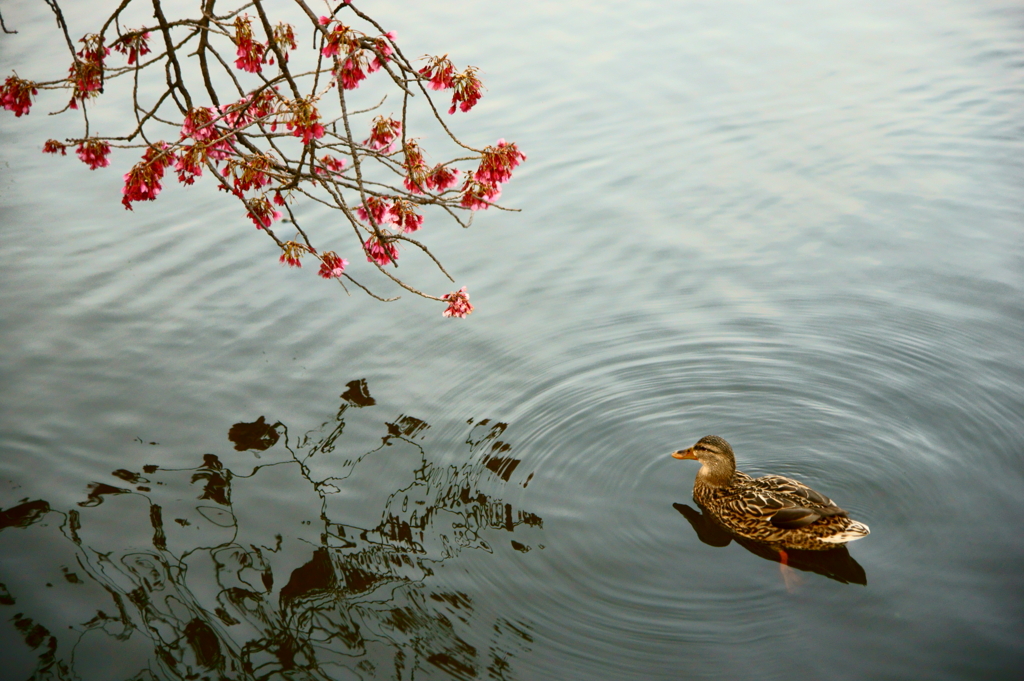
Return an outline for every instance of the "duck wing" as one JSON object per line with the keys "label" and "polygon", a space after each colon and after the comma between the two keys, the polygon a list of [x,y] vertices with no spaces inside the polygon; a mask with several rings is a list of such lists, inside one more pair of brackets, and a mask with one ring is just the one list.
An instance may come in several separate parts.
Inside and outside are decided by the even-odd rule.
{"label": "duck wing", "polygon": [[824,512],[820,515],[838,515],[847,516],[846,512],[835,504],[830,498],[795,480],[777,475],[770,475],[755,479],[752,483],[768,492],[772,492],[785,497],[797,504],[805,505],[807,508]]}
{"label": "duck wing", "polygon": [[828,498],[803,484],[785,477],[773,475],[751,480],[731,489],[728,497],[720,500],[721,506],[727,507],[729,514],[739,517],[761,517],[780,529],[798,529],[811,524],[823,517],[832,516],[847,516],[846,512]]}
{"label": "duck wing", "polygon": [[822,514],[813,509],[797,506],[784,508],[773,515],[770,519],[771,524],[782,529],[797,529],[809,525],[822,517]]}

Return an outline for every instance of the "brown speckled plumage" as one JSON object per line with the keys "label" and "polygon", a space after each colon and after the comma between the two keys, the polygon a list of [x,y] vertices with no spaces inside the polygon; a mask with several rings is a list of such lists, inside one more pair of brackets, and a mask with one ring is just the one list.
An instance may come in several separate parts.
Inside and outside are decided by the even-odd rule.
{"label": "brown speckled plumage", "polygon": [[868,526],[849,518],[847,513],[830,499],[797,481],[777,475],[770,475],[755,479],[737,470],[731,446],[719,436],[706,436],[690,448],[672,453],[675,458],[697,460],[703,464],[695,479],[693,498],[716,522],[735,535],[783,548],[811,550],[829,550],[869,534]]}

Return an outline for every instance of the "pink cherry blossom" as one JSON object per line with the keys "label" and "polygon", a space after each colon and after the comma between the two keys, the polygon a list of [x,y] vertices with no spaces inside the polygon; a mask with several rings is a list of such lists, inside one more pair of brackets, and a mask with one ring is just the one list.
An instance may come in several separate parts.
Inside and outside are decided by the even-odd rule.
{"label": "pink cherry blossom", "polygon": [[274,165],[274,158],[261,154],[245,155],[232,159],[228,164],[227,173],[231,175],[234,188],[239,192],[262,188],[270,183],[271,179],[268,173]]}
{"label": "pink cherry blossom", "polygon": [[52,139],[48,139],[44,144],[43,153],[55,154],[59,153],[65,156],[67,155],[67,145]]}
{"label": "pink cherry blossom", "polygon": [[203,153],[213,159],[219,161],[228,158],[234,151],[231,143],[234,138],[233,134],[226,134],[225,130],[218,128],[215,124],[217,115],[214,109],[207,107],[197,107],[189,111],[184,119],[181,131],[181,139],[193,138],[203,149]]}
{"label": "pink cherry blossom", "polygon": [[370,223],[372,218],[372,223],[379,226],[383,224],[391,224],[395,222],[395,217],[392,211],[392,205],[382,198],[374,196],[368,196],[364,204],[355,208],[357,214],[362,221]]}
{"label": "pink cherry blossom", "polygon": [[506,143],[504,139],[499,139],[494,147],[488,146],[483,151],[479,167],[474,175],[477,180],[487,184],[496,185],[506,182],[511,179],[513,169],[526,159],[525,155],[521,153],[515,143]]}
{"label": "pink cherry blossom", "polygon": [[453,317],[464,318],[474,310],[473,306],[470,302],[467,287],[463,286],[459,291],[446,294],[441,298],[449,302],[448,307],[442,313],[444,317]]}
{"label": "pink cherry blossom", "polygon": [[233,104],[221,106],[224,124],[231,129],[240,130],[251,125],[256,121],[265,118],[270,115],[276,110],[279,99],[275,88],[263,88],[256,94],[250,94]]}
{"label": "pink cherry blossom", "polygon": [[199,142],[209,141],[219,137],[217,130],[214,124],[215,113],[210,107],[197,107],[189,111],[184,118],[181,130],[181,138],[185,138],[190,137]]}
{"label": "pink cherry blossom", "polygon": [[467,112],[478,102],[482,95],[482,83],[476,76],[477,68],[471,66],[453,78],[452,83],[454,90],[452,98],[452,104],[448,114],[454,114],[457,106],[463,112]]}
{"label": "pink cherry blossom", "polygon": [[480,182],[475,179],[471,178],[467,179],[462,189],[463,194],[460,205],[466,208],[473,210],[487,209],[501,195],[501,189],[499,185],[492,185]]}
{"label": "pink cherry blossom", "polygon": [[132,210],[132,202],[155,200],[162,188],[161,182],[165,169],[173,161],[173,156],[169,151],[169,145],[163,141],[149,147],[143,156],[142,160],[124,175],[125,184],[122,190],[123,197],[122,202],[126,209]]}
{"label": "pink cherry blossom", "polygon": [[283,216],[280,211],[274,210],[267,198],[266,195],[246,200],[245,203],[248,210],[247,215],[253,222],[257,229],[263,229],[269,227],[274,221],[278,220]]}
{"label": "pink cherry blossom", "polygon": [[305,122],[292,122],[287,124],[288,129],[293,131],[294,136],[302,139],[303,143],[308,145],[312,139],[319,139],[323,137],[326,131],[324,127],[317,121],[307,121]]}
{"label": "pink cherry blossom", "polygon": [[393,52],[392,44],[396,38],[395,32],[389,32],[384,35],[373,39],[375,53],[368,66],[368,72],[372,73],[382,68],[384,62],[388,61]]}
{"label": "pink cherry blossom", "polygon": [[404,185],[410,193],[418,194],[422,194],[424,185],[426,187],[426,180],[429,169],[425,162],[421,151],[416,141],[412,139],[406,139],[404,147],[405,161],[402,166],[406,169],[407,174],[403,181]]}
{"label": "pink cherry blossom", "polygon": [[437,164],[429,173],[424,180],[425,186],[438,192],[443,192],[457,184],[460,173],[459,169],[449,168],[442,164]]}
{"label": "pink cherry blossom", "polygon": [[292,131],[293,135],[302,139],[304,144],[309,144],[313,138],[320,139],[327,132],[320,122],[320,114],[308,99],[299,99],[290,103],[290,117],[285,126]]}
{"label": "pink cherry blossom", "polygon": [[235,64],[236,68],[251,73],[258,73],[262,71],[262,64],[266,62],[265,55],[267,47],[259,41],[254,40],[250,18],[246,15],[235,17],[235,32],[234,41],[237,46],[237,58]]}
{"label": "pink cherry blossom", "polygon": [[200,177],[203,172],[203,164],[206,159],[205,147],[201,145],[184,145],[180,150],[176,158],[175,169],[178,175],[178,179],[182,184],[190,185],[194,183],[196,178]]}
{"label": "pink cherry blossom", "polygon": [[405,233],[411,233],[420,229],[425,218],[415,212],[413,203],[404,199],[396,199],[390,210],[393,223]]}
{"label": "pink cherry blossom", "polygon": [[335,75],[341,81],[343,89],[350,90],[357,88],[362,80],[366,79],[368,66],[367,61],[366,50],[361,49],[351,52],[343,61],[342,59],[335,70]]}
{"label": "pink cherry blossom", "polygon": [[430,88],[436,91],[437,90],[454,87],[454,66],[450,60],[445,55],[441,57],[427,57],[428,63],[418,73],[428,79]]}
{"label": "pink cherry blossom", "polygon": [[82,162],[89,165],[90,169],[94,170],[101,167],[106,167],[110,165],[110,161],[108,157],[111,149],[108,143],[98,140],[90,139],[82,142],[76,149],[76,153]]}
{"label": "pink cherry blossom", "polygon": [[[273,40],[278,46],[289,50],[293,50],[297,49],[297,43],[294,32],[294,27],[290,24],[279,22],[274,29],[273,34]],[[288,60],[288,53],[284,52],[285,59]]]}
{"label": "pink cherry blossom", "polygon": [[0,106],[12,112],[18,117],[28,114],[32,104],[31,96],[37,95],[38,91],[33,81],[24,80],[14,75],[7,78],[0,92]]}
{"label": "pink cherry blossom", "polygon": [[340,22],[329,19],[325,17],[320,17],[320,25],[327,26],[333,23],[335,27],[327,32],[321,54],[326,57],[332,57],[348,54],[353,51],[359,49],[359,38],[361,34]]}
{"label": "pink cherry blossom", "polygon": [[322,174],[329,172],[342,173],[346,163],[345,159],[338,159],[330,155],[325,155],[319,159],[321,165],[314,167],[314,171],[318,174]]}
{"label": "pink cherry blossom", "polygon": [[376,150],[385,150],[385,153],[391,153],[394,149],[394,143],[401,135],[402,125],[400,121],[382,116],[377,116],[374,120],[370,138],[364,141],[365,144]]}
{"label": "pink cherry blossom", "polygon": [[321,265],[318,273],[320,277],[327,279],[335,278],[339,278],[343,275],[345,268],[348,264],[348,261],[339,257],[333,251],[329,251],[323,254],[321,261]]}
{"label": "pink cherry blossom", "polygon": [[387,241],[381,242],[375,235],[371,235],[363,244],[364,250],[367,253],[367,262],[373,262],[382,267],[388,264],[392,264],[396,263],[398,256],[397,247],[392,243]]}
{"label": "pink cherry blossom", "polygon": [[132,31],[124,35],[114,42],[112,46],[113,50],[128,56],[128,65],[134,65],[138,60],[138,58],[147,54],[151,51],[148,45],[148,41],[150,37],[150,32],[144,32]]}
{"label": "pink cherry blossom", "polygon": [[282,247],[282,254],[279,259],[281,263],[286,264],[292,267],[302,267],[301,258],[308,250],[305,245],[292,241],[286,241]]}
{"label": "pink cherry blossom", "polygon": [[70,108],[77,109],[79,103],[96,96],[103,89],[103,82],[104,58],[110,53],[110,49],[103,46],[103,37],[95,34],[91,34],[82,38],[79,42],[83,43],[83,49],[77,52],[77,58],[69,69],[69,80],[73,82],[74,87],[72,98],[69,104]]}

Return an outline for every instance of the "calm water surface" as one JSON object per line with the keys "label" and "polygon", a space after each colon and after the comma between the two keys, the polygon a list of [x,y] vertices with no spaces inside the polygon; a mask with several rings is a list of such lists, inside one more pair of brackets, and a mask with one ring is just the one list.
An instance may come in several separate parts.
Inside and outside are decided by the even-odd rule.
{"label": "calm water surface", "polygon": [[[464,323],[442,319],[436,307],[410,298],[385,306],[276,265],[274,248],[210,188],[172,189],[129,215],[118,204],[121,157],[105,172],[38,154],[43,139],[67,134],[39,109],[26,119],[0,118],[4,247],[0,253],[0,584],[0,677],[38,678],[621,679],[755,678],[1016,679],[1024,665],[1024,207],[1024,12],[1013,2],[871,2],[363,3],[416,53],[441,52],[482,67],[488,94],[459,131],[476,143],[515,139],[530,157],[503,197],[523,213],[482,214],[469,232],[439,226],[428,236],[478,307]],[[787,588],[777,564],[742,546],[707,540],[689,495],[696,467],[667,456],[709,432],[729,439],[744,471],[796,476],[825,492],[872,528],[872,536],[826,559],[797,564],[799,583]],[[3,17],[21,33],[0,39],[0,66],[28,78],[63,70],[63,58],[43,56],[53,34],[45,6],[5,4]],[[407,272],[429,288],[433,274],[413,266]],[[333,218],[307,207],[306,222]],[[68,5],[73,22],[92,10]]]}

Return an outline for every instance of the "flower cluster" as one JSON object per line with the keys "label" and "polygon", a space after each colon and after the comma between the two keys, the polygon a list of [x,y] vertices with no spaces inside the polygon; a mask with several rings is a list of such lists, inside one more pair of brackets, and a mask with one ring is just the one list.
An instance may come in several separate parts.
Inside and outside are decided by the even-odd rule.
{"label": "flower cluster", "polygon": [[470,66],[464,71],[454,77],[452,86],[454,90],[449,114],[454,114],[457,108],[463,112],[468,112],[479,100],[482,96],[482,83],[476,76],[477,68]]}
{"label": "flower cluster", "polygon": [[446,294],[441,299],[448,301],[449,305],[442,313],[444,317],[453,317],[464,318],[473,311],[474,307],[469,301],[469,295],[467,291],[467,287],[463,286],[459,291]]}
{"label": "flower cluster", "polygon": [[84,103],[85,99],[94,97],[102,91],[103,81],[104,59],[110,53],[110,49],[104,46],[102,36],[91,34],[82,38],[79,42],[83,43],[83,48],[76,53],[77,58],[69,69],[69,79],[73,84],[73,93],[69,106],[73,109],[77,109],[80,102]]}
{"label": "flower cluster", "polygon": [[327,32],[322,53],[324,57],[333,57],[335,61],[335,76],[341,82],[344,89],[356,89],[362,80],[366,78],[369,61],[365,51],[361,48],[360,41],[361,34],[340,22],[331,20],[326,17],[321,17],[320,22],[324,27],[333,24],[333,28]]}
{"label": "flower cluster", "polygon": [[527,157],[519,151],[516,143],[506,143],[504,139],[499,139],[495,146],[488,146],[483,150],[479,167],[467,180],[462,189],[463,194],[461,205],[472,210],[487,209],[501,194],[501,184],[510,180],[514,169]]}
{"label": "flower cluster", "polygon": [[134,31],[125,34],[112,44],[113,50],[128,56],[128,64],[132,65],[136,63],[140,57],[150,53],[150,49],[148,45],[148,41],[150,37],[150,32]]}
{"label": "flower cluster", "polygon": [[347,54],[352,51],[359,49],[359,38],[361,34],[340,22],[321,15],[318,23],[325,28],[325,39],[321,54],[326,57],[333,57]]}
{"label": "flower cluster", "polygon": [[499,139],[494,147],[488,146],[483,150],[479,167],[474,174],[475,179],[481,182],[493,185],[499,185],[511,180],[512,172],[522,161],[526,160],[526,156],[520,152],[515,143],[508,143],[503,139]]}
{"label": "flower cluster", "polygon": [[349,90],[357,88],[362,80],[366,78],[369,71],[369,61],[365,50],[352,51],[344,60],[338,60],[337,65],[334,72],[336,77],[341,83],[344,89]]}
{"label": "flower cluster", "polygon": [[303,244],[292,241],[286,241],[282,247],[282,254],[278,260],[282,263],[294,267],[301,267],[301,257],[307,252],[314,252]]}
{"label": "flower cluster", "polygon": [[108,143],[94,139],[88,139],[79,144],[76,150],[77,155],[83,163],[89,165],[90,169],[94,170],[101,167],[106,167],[110,165],[109,156],[111,149]]}
{"label": "flower cluster", "polygon": [[373,262],[382,267],[388,264],[392,264],[397,262],[398,256],[397,247],[390,241],[382,241],[372,234],[363,244],[364,251],[367,253],[367,262]]}
{"label": "flower cluster", "polygon": [[209,157],[219,161],[228,157],[233,151],[231,143],[234,134],[228,134],[216,126],[217,114],[211,107],[198,107],[190,110],[185,116],[181,130],[181,140],[190,138],[206,148],[206,153]]}
{"label": "flower cluster", "polygon": [[[293,50],[297,49],[297,44],[294,32],[294,29],[292,25],[281,22],[275,26],[272,37],[273,43],[279,47],[283,47],[289,50]],[[283,52],[286,61],[288,57],[287,52]],[[274,61],[271,59],[271,65]]]}
{"label": "flower cluster", "polygon": [[347,260],[340,258],[334,251],[327,251],[321,258],[321,264],[318,272],[319,276],[326,279],[339,278],[343,275],[345,268],[348,264]]}
{"label": "flower cluster", "polygon": [[39,94],[34,82],[22,79],[15,75],[7,78],[0,92],[0,106],[12,112],[18,117],[28,114],[32,104],[31,96]]}
{"label": "flower cluster", "polygon": [[432,169],[427,166],[421,150],[415,140],[406,140],[404,148],[406,161],[402,164],[406,171],[406,175],[403,182],[407,190],[414,194],[422,194],[424,188],[439,192],[443,192],[456,185],[461,172],[457,169],[448,167],[444,164],[437,164]]}
{"label": "flower cluster", "polygon": [[234,130],[241,130],[275,113],[280,101],[276,88],[263,88],[244,97],[234,104],[221,106],[224,125]]}
{"label": "flower cluster", "polygon": [[381,36],[375,37],[372,41],[375,53],[369,64],[369,72],[372,73],[382,68],[384,62],[388,60],[394,52],[392,44],[396,39],[396,34],[393,32],[389,32]]}
{"label": "flower cluster", "polygon": [[443,192],[457,184],[461,172],[457,169],[451,169],[442,164],[438,164],[428,173],[424,181],[425,185],[429,188],[439,192]]}
{"label": "flower cluster", "polygon": [[321,123],[319,113],[309,98],[301,98],[290,102],[289,115],[286,126],[294,136],[302,138],[303,144],[308,145],[313,138],[320,139],[327,132]]}
{"label": "flower cluster", "polygon": [[417,142],[412,139],[407,139],[404,144],[405,161],[403,165],[406,173],[403,183],[407,190],[415,194],[422,194],[429,171]]}
{"label": "flower cluster", "polygon": [[390,155],[394,149],[394,141],[401,136],[402,125],[400,121],[382,116],[377,116],[373,121],[370,138],[364,141],[365,144],[376,150],[383,150]]}
{"label": "flower cluster", "polygon": [[441,57],[425,57],[429,60],[427,65],[420,69],[419,74],[425,77],[429,82],[429,86],[435,91],[454,87],[454,66],[450,60],[445,55]]}
{"label": "flower cluster", "polygon": [[319,159],[321,165],[314,168],[314,172],[318,174],[323,174],[326,172],[330,172],[341,173],[345,166],[345,159],[338,159],[330,155],[325,155]]}
{"label": "flower cluster", "polygon": [[404,199],[396,199],[390,210],[393,223],[405,233],[415,232],[421,228],[424,218],[423,216],[416,213],[412,202]]}
{"label": "flower cluster", "polygon": [[236,192],[259,190],[272,182],[268,174],[275,162],[272,156],[261,154],[254,155],[243,155],[228,162],[227,167],[227,174],[231,176],[233,185]]}
{"label": "flower cluster", "polygon": [[44,144],[43,149],[43,153],[57,154],[58,153],[65,156],[67,155],[67,145],[53,139],[48,139]]}
{"label": "flower cluster", "polygon": [[427,80],[431,89],[435,90],[448,89],[453,89],[452,102],[448,114],[453,114],[458,109],[467,113],[479,100],[482,96],[482,84],[477,75],[478,68],[470,66],[460,73],[456,74],[454,64],[445,56],[439,57],[425,57],[428,61],[427,65],[420,69],[419,74]]}
{"label": "flower cluster", "polygon": [[176,156],[175,169],[178,175],[178,179],[182,184],[189,185],[193,184],[196,178],[202,176],[203,170],[203,165],[206,161],[208,156],[206,146],[201,144],[194,145],[183,145]]}
{"label": "flower cluster", "polygon": [[391,206],[386,200],[380,197],[372,196],[368,196],[364,205],[361,205],[356,208],[356,212],[361,220],[378,226],[392,221]]}
{"label": "flower cluster", "polygon": [[[282,217],[282,213],[274,209],[264,194],[258,197],[249,199],[244,199],[246,207],[248,208],[247,217],[252,220],[257,229],[264,229],[268,227],[275,221]],[[277,196],[274,197],[276,202]]]}
{"label": "flower cluster", "polygon": [[486,209],[500,197],[501,191],[500,185],[491,185],[486,183],[482,183],[476,180],[472,176],[466,180],[460,191],[462,192],[461,206],[475,211],[476,210]]}
{"label": "flower cluster", "polygon": [[174,159],[173,155],[169,150],[169,145],[164,142],[160,142],[150,146],[143,156],[142,160],[124,175],[125,184],[122,190],[123,197],[122,202],[126,209],[132,210],[132,202],[154,200],[162,188],[161,182],[165,169]]}
{"label": "flower cluster", "polygon": [[235,30],[234,41],[237,47],[235,66],[239,69],[251,73],[260,73],[262,69],[262,64],[266,62],[265,54],[267,49],[266,45],[254,39],[250,19],[247,14],[235,18],[234,26]]}
{"label": "flower cluster", "polygon": [[368,74],[378,71],[394,52],[390,42],[396,37],[392,32],[370,40],[362,33],[326,16],[321,16],[318,23],[323,27],[324,43],[320,53],[326,57],[334,58],[335,62],[334,75],[345,90],[356,89]]}
{"label": "flower cluster", "polygon": [[405,199],[397,198],[390,202],[385,198],[374,196],[368,196],[364,205],[357,206],[356,213],[362,221],[378,226],[392,225],[407,233],[415,232],[422,227],[424,217],[415,212],[415,204]]}

